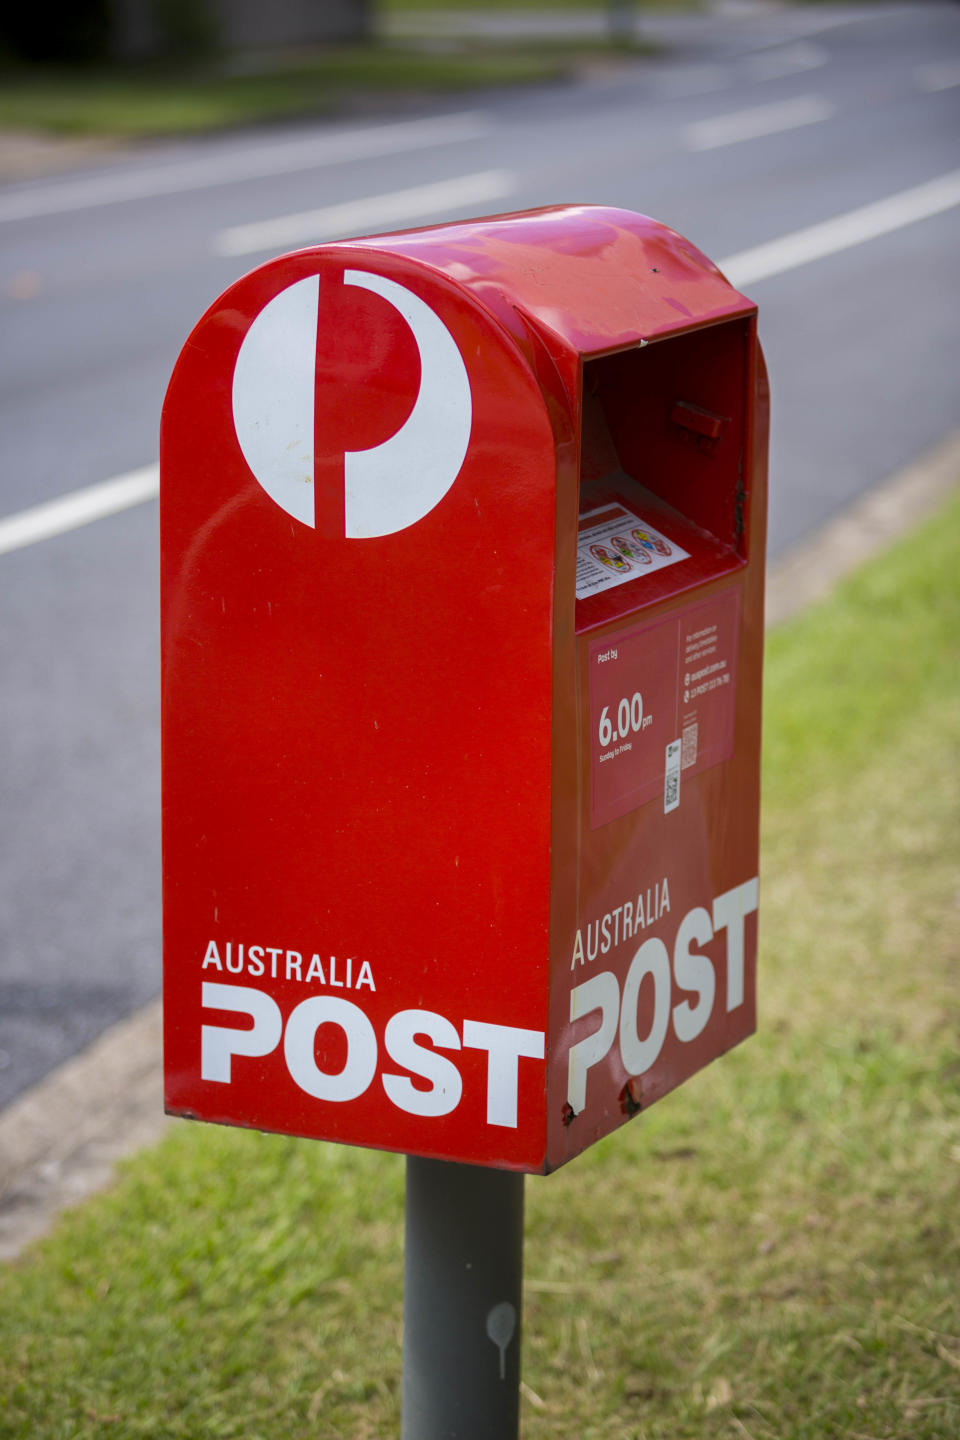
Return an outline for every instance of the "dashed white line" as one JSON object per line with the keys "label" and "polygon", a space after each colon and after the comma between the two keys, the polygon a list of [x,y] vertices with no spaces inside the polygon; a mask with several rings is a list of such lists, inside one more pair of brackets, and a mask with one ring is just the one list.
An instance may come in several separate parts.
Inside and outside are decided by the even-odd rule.
{"label": "dashed white line", "polygon": [[748,79],[758,82],[785,77],[818,68],[827,63],[829,55],[823,47],[801,41],[790,45],[780,46],[747,57],[744,62],[744,70]]}
{"label": "dashed white line", "polygon": [[766,105],[749,108],[689,124],[684,129],[684,140],[689,149],[703,151],[773,134],[827,120],[835,114],[835,106],[819,95],[808,95]]}
{"label": "dashed white line", "polygon": [[960,86],[960,62],[951,61],[920,66],[915,71],[917,82],[924,91],[932,93]]}
{"label": "dashed white line", "polygon": [[482,138],[490,133],[490,125],[480,113],[465,112],[451,115],[355,129],[210,154],[192,160],[85,177],[17,191],[9,191],[0,197],[0,221],[12,221],[235,183],[254,178],[284,174],[368,158],[380,157]]}
{"label": "dashed white line", "polygon": [[267,220],[229,228],[218,232],[213,239],[213,248],[219,255],[236,256],[348,236],[452,211],[505,198],[516,190],[516,177],[508,171],[491,170]]}
{"label": "dashed white line", "polygon": [[0,554],[4,554],[69,531],[156,497],[159,484],[159,468],[153,464],[70,493],[0,520]]}
{"label": "dashed white line", "polygon": [[941,213],[960,204],[960,169],[879,201],[868,204],[824,222],[795,231],[769,242],[737,253],[718,262],[719,267],[735,287],[740,288],[860,244],[918,221]]}

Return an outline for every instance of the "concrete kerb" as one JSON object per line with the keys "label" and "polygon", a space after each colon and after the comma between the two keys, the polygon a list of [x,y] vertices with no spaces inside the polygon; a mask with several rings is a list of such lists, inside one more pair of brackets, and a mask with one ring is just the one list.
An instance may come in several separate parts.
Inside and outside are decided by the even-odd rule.
{"label": "concrete kerb", "polygon": [[99,136],[67,137],[20,130],[0,129],[0,182],[17,182],[48,177],[52,178],[84,168],[134,159],[137,153],[133,146],[118,139]]}
{"label": "concrete kerb", "polygon": [[[157,1000],[112,1028],[0,1113],[0,1260],[10,1260],[49,1229],[59,1212],[109,1184],[117,1161],[158,1140],[171,1122],[162,1112],[161,1015]],[[890,480],[868,493],[770,566],[767,589],[767,626],[776,625],[828,595],[840,579],[936,510],[960,481],[960,429]]]}
{"label": "concrete kerb", "polygon": [[159,999],[109,1029],[92,1044],[11,1103],[0,1115],[0,1260],[11,1260],[27,1245],[47,1231],[61,1209],[77,1203],[110,1183],[117,1160],[157,1141],[171,1121],[163,1114],[161,1008]]}

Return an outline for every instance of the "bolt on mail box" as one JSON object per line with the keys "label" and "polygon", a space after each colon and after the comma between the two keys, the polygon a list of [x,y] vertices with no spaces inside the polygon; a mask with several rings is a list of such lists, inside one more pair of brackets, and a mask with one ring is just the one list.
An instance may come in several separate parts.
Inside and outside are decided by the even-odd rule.
{"label": "bolt on mail box", "polygon": [[619,209],[567,206],[313,248],[268,262],[234,284],[197,323],[167,392],[162,438],[165,1050],[167,1109],[183,1116],[525,1171],[553,1170],[754,1031],[767,392],[754,308],[692,244],[659,223]]}

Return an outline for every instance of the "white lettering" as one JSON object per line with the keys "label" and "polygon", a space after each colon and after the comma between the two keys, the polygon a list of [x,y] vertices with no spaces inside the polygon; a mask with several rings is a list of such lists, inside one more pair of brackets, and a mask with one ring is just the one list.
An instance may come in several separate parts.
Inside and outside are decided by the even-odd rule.
{"label": "white lettering", "polygon": [[206,968],[209,966],[213,966],[218,970],[222,971],[223,967],[215,941],[211,940],[208,945],[207,950],[201,968]]}
{"label": "white lettering", "polygon": [[230,1011],[248,1015],[253,1019],[253,1028],[239,1029],[209,1025],[201,1026],[201,1079],[223,1083],[231,1083],[231,1056],[263,1057],[273,1051],[279,1042],[282,1026],[281,1012],[276,1002],[264,992],[251,988],[202,982],[202,1004],[203,1008]]}
{"label": "white lettering", "polygon": [[[356,1099],[367,1091],[378,1069],[378,1041],[373,1025],[363,1010],[353,1002],[332,995],[313,995],[294,1006],[284,1029],[280,1007],[270,995],[247,987],[202,982],[203,1007],[238,1012],[253,1019],[252,1028],[239,1029],[203,1024],[201,1040],[201,1078],[230,1084],[232,1056],[260,1057],[271,1053],[281,1043],[289,1074],[302,1091],[318,1100],[340,1103]],[[388,1056],[410,1074],[383,1073],[383,1090],[394,1105],[410,1114],[433,1118],[453,1112],[462,1098],[463,1078],[456,1064],[436,1050],[460,1050],[462,1040],[451,1021],[429,1010],[404,1010],[387,1020],[383,1039]],[[545,1032],[466,1019],[463,1024],[463,1046],[487,1051],[487,1124],[514,1128],[518,1125],[520,1059],[544,1060]],[[317,1056],[317,1033],[325,1024],[340,1027],[347,1052],[341,1069],[335,1073],[322,1069]],[[356,982],[375,989],[372,971],[364,961]],[[415,1085],[411,1076],[429,1082],[429,1089]],[[431,1045],[417,1043],[424,1035]]]}
{"label": "white lettering", "polygon": [[575,1021],[599,1008],[601,1015],[600,1024],[597,1030],[571,1046],[568,1058],[568,1102],[575,1115],[585,1108],[587,1072],[607,1056],[612,1046],[616,1033],[620,1002],[619,986],[613,972],[600,972],[570,992],[570,1021]]}
{"label": "white lettering", "polygon": [[463,1024],[463,1043],[466,1047],[486,1050],[489,1054],[487,1085],[487,1124],[516,1128],[517,1120],[520,1058],[544,1059],[545,1037],[543,1032],[484,1022],[465,1020]]}
{"label": "white lettering", "polygon": [[[666,944],[658,937],[647,938],[633,957],[621,989],[616,973],[605,970],[570,991],[570,1023],[598,1009],[601,1013],[598,1029],[570,1046],[568,1054],[568,1102],[575,1115],[586,1107],[588,1073],[611,1053],[619,1031],[619,1059],[630,1078],[639,1078],[659,1060],[672,1021],[677,1040],[688,1044],[704,1031],[715,1009],[717,978],[713,959],[700,948],[709,945],[721,929],[726,929],[727,988],[726,1007],[729,1012],[744,1003],[745,969],[745,920],[758,906],[758,882],[756,877],[715,898],[710,909],[695,906],[680,920],[674,941],[672,965]],[[641,929],[671,908],[667,879],[651,891],[637,896],[635,924],[629,903],[622,906],[624,939],[630,928]],[[650,1016],[645,1035],[641,1036],[640,1008],[644,983],[649,976],[654,985],[642,1012]],[[687,995],[671,1006],[673,988]]]}
{"label": "white lettering", "polygon": [[[333,996],[313,996],[299,1003],[289,1016],[284,1037],[284,1053],[290,1074],[300,1088],[316,1099],[337,1102],[352,1101],[365,1092],[373,1079],[377,1064],[377,1040],[372,1024],[364,1012],[352,1002]],[[341,1027],[347,1042],[347,1057],[342,1071],[332,1074],[319,1069],[315,1055],[315,1040],[318,1029],[326,1023]]]}
{"label": "white lettering", "polygon": [[585,962],[582,934],[578,928],[576,935],[570,969],[574,969],[578,963],[582,966]]}
{"label": "white lettering", "polygon": [[744,961],[745,919],[747,915],[756,911],[758,906],[758,881],[756,877],[715,898],[713,904],[713,921],[715,929],[727,928],[727,986],[726,1007],[729,1012],[744,1002]]}
{"label": "white lettering", "polygon": [[690,992],[696,992],[699,998],[694,1007],[685,999],[673,1007],[673,1029],[680,1042],[688,1042],[696,1038],[704,1029],[712,1012],[715,995],[715,974],[713,964],[709,956],[691,950],[691,944],[705,945],[713,939],[713,931],[709,913],[701,906],[690,911],[680,922],[674,946],[674,976],[679,989]]}
{"label": "white lettering", "polygon": [[[245,971],[252,977],[263,977],[266,971],[271,978],[308,984],[312,982],[338,989],[359,989],[365,987],[375,992],[376,986],[371,964],[364,959],[356,969],[354,956],[339,958],[331,955],[329,973],[325,969],[319,953],[313,952],[308,964],[300,950],[241,943],[233,940],[218,943],[212,939],[208,942],[200,969],[213,968],[221,972],[225,969],[235,975]],[[265,962],[265,955],[271,958]]]}
{"label": "white lettering", "polygon": [[430,1011],[406,1010],[393,1015],[387,1023],[384,1035],[386,1049],[394,1062],[431,1083],[429,1091],[417,1088],[407,1076],[385,1073],[382,1077],[382,1084],[388,1096],[397,1107],[411,1114],[426,1116],[440,1116],[452,1112],[459,1103],[462,1092],[462,1080],[459,1070],[450,1060],[418,1044],[416,1037],[425,1034],[434,1045],[446,1049],[460,1049],[460,1038],[454,1025],[443,1016]]}
{"label": "white lettering", "polygon": [[[653,1065],[659,1056],[669,1026],[671,989],[670,961],[665,945],[658,938],[650,938],[643,943],[635,954],[624,984],[619,1028],[621,1058],[629,1076],[640,1076]],[[654,998],[653,1013],[648,1034],[642,1041],[638,1033],[638,1016],[641,987],[648,974],[654,981]]]}

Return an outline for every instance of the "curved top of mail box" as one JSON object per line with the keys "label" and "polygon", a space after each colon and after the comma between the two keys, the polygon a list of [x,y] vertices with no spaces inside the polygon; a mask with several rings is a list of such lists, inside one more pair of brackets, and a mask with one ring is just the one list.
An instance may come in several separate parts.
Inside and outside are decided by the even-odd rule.
{"label": "curved top of mail box", "polygon": [[521,342],[524,328],[518,317],[527,318],[546,340],[551,350],[566,350],[570,358],[598,356],[661,337],[755,312],[755,305],[734,289],[708,257],[676,231],[644,215],[611,207],[571,204],[345,242],[343,247],[398,254],[436,269],[476,295]]}

